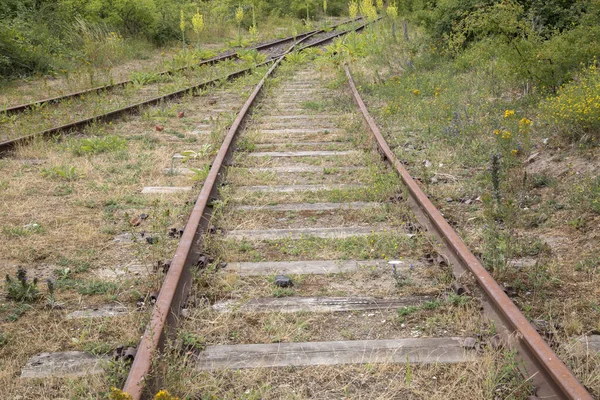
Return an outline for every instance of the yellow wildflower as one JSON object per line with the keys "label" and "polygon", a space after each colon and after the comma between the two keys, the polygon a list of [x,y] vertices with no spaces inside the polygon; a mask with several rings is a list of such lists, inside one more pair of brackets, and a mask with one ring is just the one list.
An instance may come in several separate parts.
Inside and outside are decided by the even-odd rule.
{"label": "yellow wildflower", "polygon": [[513,149],[512,151],[511,149],[511,153],[514,155],[517,155],[518,151],[517,149]]}
{"label": "yellow wildflower", "polygon": [[416,89],[414,89],[413,92],[414,95],[419,96],[421,94],[420,90]]}
{"label": "yellow wildflower", "polygon": [[235,19],[237,24],[240,25],[243,20],[244,16],[244,11],[242,7],[240,6],[238,6],[237,10],[236,8]]}
{"label": "yellow wildflower", "polygon": [[185,30],[186,25],[185,21],[185,17],[183,9],[181,9],[180,12],[180,29],[183,33]]}
{"label": "yellow wildflower", "polygon": [[121,390],[114,387],[113,386],[110,390],[109,399],[114,400],[133,400],[133,397],[129,394]]}
{"label": "yellow wildflower", "polygon": [[352,19],[356,18],[358,14],[358,3],[355,1],[351,1],[349,4],[349,14]]}
{"label": "yellow wildflower", "polygon": [[511,133],[510,131],[503,131],[502,134],[502,138],[505,139],[510,139],[512,134]]}
{"label": "yellow wildflower", "polygon": [[389,5],[386,10],[387,16],[393,19],[397,17],[398,15],[398,10],[396,6],[394,5]]}
{"label": "yellow wildflower", "polygon": [[532,121],[524,117],[519,121],[519,125],[528,126],[530,126],[532,123]]}
{"label": "yellow wildflower", "polygon": [[177,397],[170,395],[168,391],[164,390],[161,390],[155,395],[154,400],[179,400],[179,397]]}
{"label": "yellow wildflower", "polygon": [[500,134],[500,130],[497,129],[492,132],[496,135],[499,135]]}
{"label": "yellow wildflower", "polygon": [[515,111],[513,110],[505,110],[504,115],[504,117],[505,119],[511,117],[515,115]]}
{"label": "yellow wildflower", "polygon": [[192,18],[192,25],[195,33],[198,34],[204,29],[204,21],[203,16],[199,11],[197,8],[196,12]]}

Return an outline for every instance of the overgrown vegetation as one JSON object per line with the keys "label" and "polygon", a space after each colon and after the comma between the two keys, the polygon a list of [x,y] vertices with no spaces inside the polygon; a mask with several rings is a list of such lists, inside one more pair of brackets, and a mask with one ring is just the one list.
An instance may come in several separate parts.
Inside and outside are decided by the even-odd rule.
{"label": "overgrown vegetation", "polygon": [[[600,197],[600,182],[597,175],[600,97],[598,70],[599,4],[588,0],[569,2],[451,0],[427,2],[404,0],[389,12],[389,19],[356,38],[356,43],[338,41],[324,53],[334,63],[349,62],[360,92],[396,154],[487,268],[528,318],[547,323],[543,333],[565,346],[565,358],[574,357],[571,341],[579,335],[588,335],[598,329],[597,303],[588,289],[598,283],[596,242]],[[600,393],[594,371],[595,359],[589,356],[575,373],[594,395]],[[354,56],[350,48],[365,48],[362,56]]]}
{"label": "overgrown vegetation", "polygon": [[[323,14],[321,2],[316,0],[247,0],[242,2],[231,0],[216,0],[197,2],[189,0],[129,0],[125,1],[95,0],[90,1],[80,0],[5,0],[0,5],[0,77],[20,76],[38,73],[66,73],[75,66],[89,67],[91,73],[98,68],[109,68],[122,59],[130,58],[141,49],[151,44],[158,45],[184,40],[184,48],[189,43],[195,43],[197,49],[201,48],[200,40],[207,41],[228,35],[228,28],[234,26],[248,33],[250,40],[256,39],[262,22],[269,18],[291,17],[304,19],[308,23]],[[345,0],[329,0],[326,15],[338,15],[346,8]],[[241,42],[240,34],[237,42]],[[236,13],[239,8],[242,12]]]}

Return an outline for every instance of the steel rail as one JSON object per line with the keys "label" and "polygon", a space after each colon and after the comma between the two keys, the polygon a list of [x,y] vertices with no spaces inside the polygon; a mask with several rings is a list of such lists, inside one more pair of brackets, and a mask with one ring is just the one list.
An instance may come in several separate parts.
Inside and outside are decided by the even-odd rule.
{"label": "steel rail", "polygon": [[407,187],[411,197],[421,211],[427,218],[437,234],[457,259],[472,273],[492,304],[494,311],[508,326],[514,335],[519,353],[525,352],[528,360],[533,363],[526,366],[530,375],[535,376],[539,373],[543,375],[543,381],[547,386],[538,388],[537,396],[548,398],[555,398],[582,399],[592,399],[591,395],[553,351],[474,255],[418,185],[392,151],[369,113],[365,104],[359,94],[348,66],[344,66],[350,89],[368,127],[377,144],[379,150],[396,170]]}
{"label": "steel rail", "polygon": [[[188,93],[200,90],[211,86],[225,80],[232,80],[252,71],[256,68],[268,65],[274,61],[270,60],[255,66],[242,69],[224,76],[163,95],[159,96],[105,113],[97,115],[73,122],[28,135],[2,142],[0,142],[0,158],[18,145],[25,144],[38,137],[44,137],[58,135],[65,133],[72,130],[83,128],[95,122],[108,122],[117,119],[123,115],[133,113],[138,111],[140,107],[154,105],[163,101],[181,97]],[[359,31],[364,28],[365,23],[356,28],[335,33],[321,40],[301,48],[301,50],[307,47],[313,47],[326,42],[336,37],[344,35],[352,31]],[[322,32],[316,32],[301,39],[295,44],[298,44]]]}
{"label": "steel rail", "polygon": [[[83,90],[60,96],[53,97],[24,104],[13,106],[0,110],[0,114],[11,115],[21,113],[33,108],[52,103],[58,103],[68,99],[102,91],[107,91],[133,83],[132,79],[110,84],[96,87]],[[328,29],[335,29],[343,25],[358,21],[361,17],[353,19],[347,20],[338,24],[316,30],[307,32],[297,35],[271,41],[266,43],[251,47],[253,49],[260,51],[294,40],[299,40],[315,34],[324,32]],[[169,75],[189,69],[203,66],[212,65],[230,59],[238,58],[239,50],[232,53],[225,53],[189,66],[182,67],[157,73],[157,75],[162,76]]]}
{"label": "steel rail", "polygon": [[[209,204],[216,194],[218,181],[221,175],[221,169],[231,154],[234,140],[239,129],[242,125],[247,114],[264,85],[265,81],[274,71],[286,55],[292,51],[300,42],[293,45],[275,61],[245,103],[228,131],[213,163],[189,218],[166,276],[161,287],[158,297],[153,310],[151,320],[138,346],[136,355],[131,366],[123,391],[132,396],[134,400],[142,399],[146,395],[144,391],[148,382],[153,362],[168,333],[167,329],[175,327],[180,314],[181,307],[187,296],[191,282],[191,275],[190,271],[197,263],[203,239],[202,235],[206,231],[212,210]],[[360,27],[336,34],[308,45],[310,47],[317,46],[343,34],[363,29],[367,25],[363,23]]]}

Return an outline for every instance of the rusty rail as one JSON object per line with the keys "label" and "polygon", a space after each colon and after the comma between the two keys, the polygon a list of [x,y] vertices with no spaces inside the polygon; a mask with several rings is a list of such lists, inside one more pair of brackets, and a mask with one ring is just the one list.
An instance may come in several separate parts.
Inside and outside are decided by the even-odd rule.
{"label": "rusty rail", "polygon": [[[143,399],[145,395],[144,390],[147,384],[153,361],[168,334],[168,329],[175,327],[180,314],[181,306],[186,299],[191,281],[190,269],[197,264],[203,239],[202,236],[209,223],[211,212],[210,200],[216,195],[217,185],[223,165],[230,155],[236,135],[248,112],[261,90],[266,80],[273,72],[285,56],[295,48],[301,41],[293,45],[277,59],[259,83],[244,105],[227,133],[214,161],[189,218],[155,304],[150,322],[140,342],[136,356],[133,362],[126,382],[122,390],[130,395],[135,400]],[[318,41],[302,48],[318,46],[334,38],[353,31],[359,31],[367,25],[363,24],[357,28],[339,33]]]}
{"label": "rusty rail", "polygon": [[537,388],[537,396],[545,398],[593,399],[589,393],[553,351],[474,255],[418,185],[392,151],[368,111],[356,87],[348,66],[344,66],[345,72],[354,98],[372,135],[376,141],[379,150],[390,164],[394,167],[407,187],[414,205],[418,208],[417,212],[424,214],[438,237],[443,241],[454,257],[474,276],[490,302],[495,316],[501,320],[508,329],[506,333],[507,341],[515,343],[520,355],[525,362],[526,370],[530,373]]}
{"label": "rusty rail", "polygon": [[[223,77],[200,83],[180,90],[156,97],[108,112],[35,133],[6,141],[0,143],[0,158],[18,145],[23,145],[38,137],[56,136],[70,131],[83,128],[95,122],[101,122],[105,123],[116,119],[126,114],[131,114],[137,112],[141,107],[155,105],[163,101],[181,97],[188,93],[207,88],[224,80],[232,80],[252,71],[254,68],[265,66],[273,62],[273,59],[252,67],[249,67],[229,74]],[[356,28],[339,32],[302,48],[313,47],[328,41],[336,37],[344,35],[352,31],[359,31],[364,28],[365,23]],[[298,41],[294,46],[321,32],[319,31],[306,36]]]}
{"label": "rusty rail", "polygon": [[[36,101],[25,104],[13,106],[0,110],[0,114],[3,113],[10,115],[21,113],[33,108],[52,103],[58,103],[68,99],[92,93],[111,90],[119,87],[123,87],[134,82],[131,80],[125,80],[113,84],[105,85],[83,90],[65,95]],[[257,50],[265,50],[271,47],[295,40],[299,40],[309,36],[323,32],[327,29],[335,29],[343,25],[357,21],[362,18],[351,19],[329,27],[303,33],[298,35],[275,40],[259,45],[251,48]],[[197,64],[160,72],[157,74],[161,76],[169,75],[192,68],[211,65],[230,59],[238,58],[238,52],[222,54],[206,60],[201,61]]]}

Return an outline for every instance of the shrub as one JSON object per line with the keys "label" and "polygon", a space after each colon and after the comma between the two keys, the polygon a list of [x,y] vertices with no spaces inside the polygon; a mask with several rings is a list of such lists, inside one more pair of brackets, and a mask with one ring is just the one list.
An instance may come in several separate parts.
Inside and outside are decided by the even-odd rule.
{"label": "shrub", "polygon": [[550,97],[542,103],[542,109],[554,123],[562,134],[568,137],[575,138],[579,138],[585,135],[590,135],[596,138],[600,138],[600,72],[595,63],[582,71],[576,80],[561,87],[558,91],[556,96]]}
{"label": "shrub", "polygon": [[20,76],[38,72],[47,73],[54,70],[54,55],[64,51],[62,44],[57,40],[51,37],[47,30],[42,26],[34,24],[21,20],[4,21],[0,18],[0,76]]}

